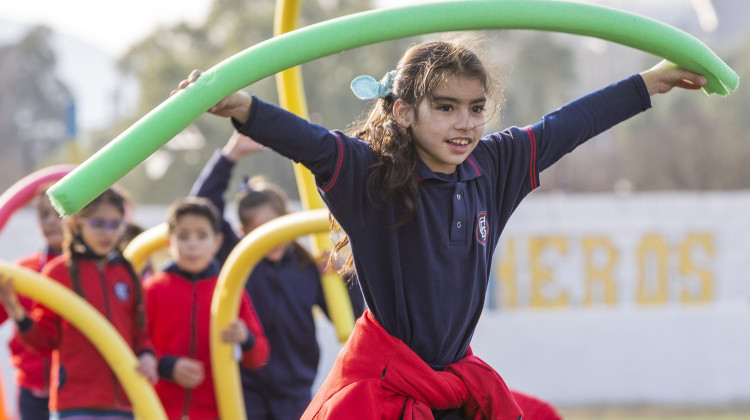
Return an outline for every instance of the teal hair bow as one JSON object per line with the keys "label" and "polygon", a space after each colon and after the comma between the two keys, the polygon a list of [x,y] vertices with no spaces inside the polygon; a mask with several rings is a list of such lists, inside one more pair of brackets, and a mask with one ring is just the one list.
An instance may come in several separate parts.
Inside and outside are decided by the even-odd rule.
{"label": "teal hair bow", "polygon": [[351,88],[354,93],[359,99],[366,100],[377,98],[384,98],[392,93],[392,89],[396,71],[392,70],[385,75],[379,82],[369,75],[357,76],[351,83]]}

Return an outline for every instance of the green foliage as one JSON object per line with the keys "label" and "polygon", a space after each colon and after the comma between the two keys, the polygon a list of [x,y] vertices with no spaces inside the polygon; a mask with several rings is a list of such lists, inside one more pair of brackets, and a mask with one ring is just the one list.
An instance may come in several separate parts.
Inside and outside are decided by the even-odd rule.
{"label": "green foliage", "polygon": [[49,28],[40,26],[31,29],[16,45],[0,45],[0,151],[0,191],[3,191],[19,179],[37,169],[40,163],[54,164],[65,162],[66,143],[69,142],[72,129],[67,123],[67,113],[74,104],[73,96],[68,88],[55,75],[56,57],[50,42],[52,34]]}
{"label": "green foliage", "polygon": [[[206,69],[243,50],[272,37],[275,2],[270,0],[251,2],[235,0],[216,0],[203,26],[194,27],[184,24],[160,29],[129,51],[118,63],[123,73],[140,81],[141,95],[136,118],[119,122],[110,133],[103,133],[96,143],[96,148],[101,147],[165,100],[172,89],[194,69]],[[408,40],[377,44],[368,48],[345,52],[302,65],[302,71],[311,120],[331,128],[344,128],[364,111],[367,105],[349,93],[348,84],[358,74],[370,74],[379,77],[394,66]],[[161,178],[154,180],[148,178],[144,165],[139,166],[123,180],[124,186],[130,190],[137,201],[147,203],[167,203],[189,192],[190,186],[211,154],[225,143],[231,133],[231,125],[224,119],[204,114],[193,123],[205,137],[206,144],[198,150],[170,150],[168,145],[164,149],[172,161],[167,172]],[[263,154],[262,158],[251,156],[238,164],[235,174],[262,175],[280,184],[293,199],[298,195],[291,164],[287,159],[271,154]],[[335,17],[334,13],[349,14],[369,9],[366,2],[353,0],[335,1],[303,1],[301,24],[306,25]],[[248,87],[248,91],[270,102],[278,102],[274,78],[268,78]]]}

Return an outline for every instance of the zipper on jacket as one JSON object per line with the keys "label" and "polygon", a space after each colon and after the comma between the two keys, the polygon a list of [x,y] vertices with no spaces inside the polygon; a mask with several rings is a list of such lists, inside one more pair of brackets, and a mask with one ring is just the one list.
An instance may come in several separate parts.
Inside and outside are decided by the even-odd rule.
{"label": "zipper on jacket", "polygon": [[[106,278],[104,263],[96,263],[97,266],[105,310],[105,315],[110,323],[113,325],[111,306],[108,291],[108,286]],[[110,367],[110,376],[115,403],[118,407],[123,404],[118,391],[118,379]]]}
{"label": "zipper on jacket", "polygon": [[[192,294],[191,312],[190,331],[189,358],[195,359],[197,343],[197,321],[198,303],[197,282],[197,278],[191,278]],[[185,397],[183,403],[183,419],[189,418],[189,412],[192,389],[186,389]]]}

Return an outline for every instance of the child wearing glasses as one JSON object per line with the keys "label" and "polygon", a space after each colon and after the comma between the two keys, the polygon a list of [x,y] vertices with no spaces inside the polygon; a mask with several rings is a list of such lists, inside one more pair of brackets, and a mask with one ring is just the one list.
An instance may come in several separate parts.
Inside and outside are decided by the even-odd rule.
{"label": "child wearing glasses", "polygon": [[[105,316],[138,356],[137,370],[154,384],[158,378],[156,357],[145,326],[145,312],[140,281],[129,262],[122,257],[118,245],[125,226],[125,204],[122,196],[111,187],[77,213],[66,220],[65,238],[62,245],[63,254],[47,263],[42,270],[42,274],[76,292]],[[20,337],[31,348],[41,353],[53,352],[52,374],[50,390],[50,418],[74,420],[110,420],[133,419],[132,406],[114,373],[97,350],[81,332],[50,309],[36,302],[29,313],[20,302],[11,278],[0,276],[0,301],[9,315],[16,321]]]}

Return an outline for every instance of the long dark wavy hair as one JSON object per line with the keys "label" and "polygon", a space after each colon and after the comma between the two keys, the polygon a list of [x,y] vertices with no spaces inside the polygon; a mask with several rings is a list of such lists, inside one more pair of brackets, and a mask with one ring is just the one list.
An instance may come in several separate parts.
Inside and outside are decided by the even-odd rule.
{"label": "long dark wavy hair", "polygon": [[[65,232],[65,238],[62,246],[63,252],[67,257],[68,269],[73,290],[79,295],[85,299],[84,292],[81,283],[78,264],[78,259],[85,255],[92,254],[89,248],[80,235],[69,228]],[[114,206],[124,218],[125,214],[126,201],[123,195],[113,188],[109,188],[93,200],[85,207],[71,217],[71,222],[80,229],[81,219],[86,218],[96,210],[101,204],[108,204]],[[119,247],[114,247],[113,252],[122,260],[132,279],[134,290],[134,295],[137,312],[136,317],[136,325],[139,330],[145,327],[145,311],[141,281],[130,262],[123,257]],[[109,256],[94,256],[103,259]]]}
{"label": "long dark wavy hair", "polygon": [[[431,101],[433,93],[438,85],[454,77],[465,77],[477,79],[483,86],[488,97],[493,97],[494,87],[491,78],[478,55],[459,41],[434,41],[413,46],[406,51],[397,65],[392,93],[386,97],[378,99],[365,119],[356,123],[351,135],[369,143],[374,153],[374,159],[368,179],[367,192],[374,203],[388,203],[398,199],[403,209],[398,225],[406,223],[414,214],[418,205],[420,192],[418,181],[414,173],[417,157],[411,129],[402,127],[394,120],[393,109],[394,103],[398,100],[415,109],[424,100]],[[333,248],[332,259],[348,245],[348,237],[341,234],[341,227],[332,218],[331,229],[341,237]],[[353,262],[350,254],[340,272],[349,273],[353,271]]]}

